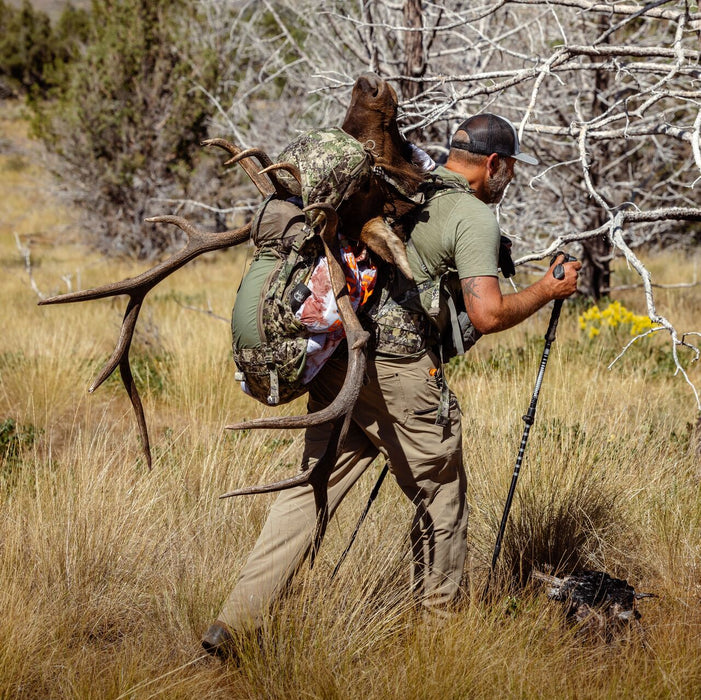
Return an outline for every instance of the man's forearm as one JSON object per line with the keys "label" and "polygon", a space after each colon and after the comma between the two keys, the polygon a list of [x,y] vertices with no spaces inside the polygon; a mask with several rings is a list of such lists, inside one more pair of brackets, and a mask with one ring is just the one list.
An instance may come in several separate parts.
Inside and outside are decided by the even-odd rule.
{"label": "man's forearm", "polygon": [[497,278],[479,277],[461,280],[466,309],[471,321],[477,330],[484,334],[498,332],[515,326],[544,306],[553,298],[543,284],[539,281],[525,289],[515,293],[502,296]]}
{"label": "man's forearm", "polygon": [[[492,333],[507,329],[520,323],[552,300],[565,298],[576,292],[578,271],[582,264],[578,261],[563,262],[565,257],[560,255],[558,260],[552,262],[550,268],[542,278],[533,284],[517,293],[502,295],[497,277],[493,276],[472,277],[461,279],[462,290],[467,312],[474,327],[483,334]],[[562,265],[562,274],[554,275],[555,265]]]}

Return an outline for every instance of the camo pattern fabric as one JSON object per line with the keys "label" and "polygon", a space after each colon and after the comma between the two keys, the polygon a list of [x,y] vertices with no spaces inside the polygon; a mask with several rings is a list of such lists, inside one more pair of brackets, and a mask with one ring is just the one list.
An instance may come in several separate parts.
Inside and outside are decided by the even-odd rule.
{"label": "camo pattern fabric", "polygon": [[[359,141],[336,127],[314,130],[306,133],[290,144],[277,158],[277,163],[290,162],[298,167],[302,180],[301,195],[304,206],[324,201],[336,208],[343,200],[357,190],[372,174],[372,157]],[[290,189],[300,191],[295,179],[284,171],[279,171],[279,176]]]}
{"label": "camo pattern fabric", "polygon": [[421,354],[431,345],[428,341],[432,334],[430,324],[423,312],[412,313],[395,303],[390,303],[383,308],[381,313],[373,319],[374,345],[377,355],[386,356],[407,357]]}
{"label": "camo pattern fabric", "polygon": [[383,287],[380,296],[364,315],[364,326],[371,332],[374,348],[378,355],[404,357],[420,354],[435,344],[437,336],[437,328],[430,320],[423,306],[422,297],[433,295],[433,289],[437,286],[432,279],[418,286],[401,276],[395,275]]}

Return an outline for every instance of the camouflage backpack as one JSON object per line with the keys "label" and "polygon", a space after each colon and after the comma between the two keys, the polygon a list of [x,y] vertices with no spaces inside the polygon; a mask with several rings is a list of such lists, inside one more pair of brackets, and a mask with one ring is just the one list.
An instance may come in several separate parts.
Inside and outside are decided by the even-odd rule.
{"label": "camouflage backpack", "polygon": [[308,332],[294,315],[301,302],[298,292],[310,275],[321,252],[321,244],[300,206],[326,201],[336,208],[371,176],[373,163],[370,155],[359,142],[338,128],[313,130],[299,137],[278,156],[277,162],[290,162],[296,165],[301,175],[301,189],[293,177],[281,171],[280,176],[291,191],[299,191],[299,201],[280,200],[273,195],[263,202],[252,221],[252,236],[256,249],[251,265],[239,286],[232,316],[233,353],[238,372],[236,377],[243,382],[245,391],[261,402],[271,405],[285,403],[305,393],[307,389],[302,381],[306,360]]}

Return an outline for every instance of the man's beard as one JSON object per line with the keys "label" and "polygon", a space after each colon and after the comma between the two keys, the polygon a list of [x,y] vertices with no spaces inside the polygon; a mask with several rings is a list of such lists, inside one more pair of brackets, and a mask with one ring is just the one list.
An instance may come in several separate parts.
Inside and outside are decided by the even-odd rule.
{"label": "man's beard", "polygon": [[486,203],[491,204],[496,204],[500,202],[506,188],[511,181],[512,175],[509,171],[506,162],[501,161],[498,172],[487,180],[485,187],[486,199]]}

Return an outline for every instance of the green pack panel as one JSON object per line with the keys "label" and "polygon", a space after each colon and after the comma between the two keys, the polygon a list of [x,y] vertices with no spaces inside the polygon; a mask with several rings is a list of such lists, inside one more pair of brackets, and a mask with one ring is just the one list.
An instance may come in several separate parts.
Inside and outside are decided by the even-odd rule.
{"label": "green pack panel", "polygon": [[234,348],[239,349],[260,347],[263,341],[260,331],[259,322],[259,308],[263,289],[268,289],[270,277],[281,262],[280,258],[271,248],[264,248],[259,250],[252,262],[248,272],[244,277],[238,290],[232,316],[232,331]]}

